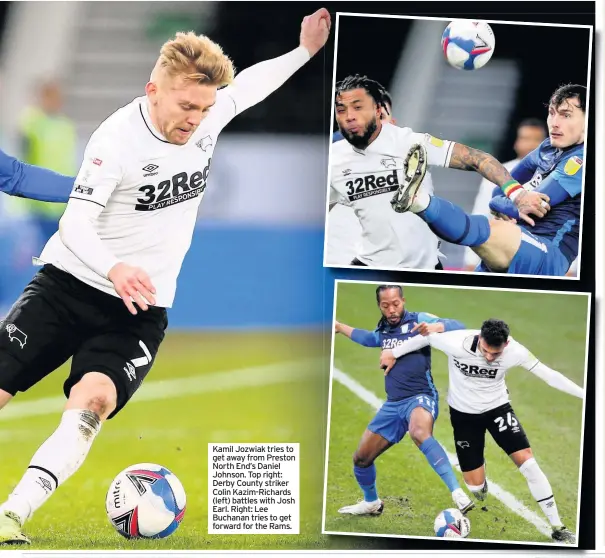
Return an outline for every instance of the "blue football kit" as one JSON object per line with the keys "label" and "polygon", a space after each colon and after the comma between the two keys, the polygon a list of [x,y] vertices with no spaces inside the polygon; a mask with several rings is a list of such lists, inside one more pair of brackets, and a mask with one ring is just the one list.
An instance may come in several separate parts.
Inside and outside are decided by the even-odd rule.
{"label": "blue football kit", "polygon": [[[404,436],[408,429],[411,413],[417,407],[425,408],[436,419],[439,413],[438,400],[438,393],[433,381],[431,371],[431,351],[429,346],[420,350],[410,353],[398,359],[396,363],[385,378],[385,390],[388,398],[367,428],[373,432],[380,435],[392,443],[398,443]],[[447,332],[464,328],[464,324],[456,320],[441,319],[429,313],[405,311],[399,323],[393,327],[385,320],[381,320],[376,329],[372,331],[353,329],[352,340],[367,347],[379,347],[383,349],[390,349],[419,334],[412,331],[415,323],[443,323]]]}
{"label": "blue football kit", "polygon": [[76,177],[63,176],[48,169],[26,164],[0,150],[0,191],[14,196],[49,202],[67,203]]}
{"label": "blue football kit", "polygon": [[[508,269],[508,273],[557,276],[563,276],[578,255],[581,209],[584,144],[576,145],[563,149],[553,148],[548,137],[542,144],[523,159],[513,170],[511,175],[527,189],[547,194],[550,199],[551,210],[533,226],[519,223],[522,233],[521,244]],[[519,214],[512,201],[505,197],[500,188],[496,188],[490,206],[492,210],[519,219]],[[481,263],[476,270],[483,271],[490,271],[485,264]]]}

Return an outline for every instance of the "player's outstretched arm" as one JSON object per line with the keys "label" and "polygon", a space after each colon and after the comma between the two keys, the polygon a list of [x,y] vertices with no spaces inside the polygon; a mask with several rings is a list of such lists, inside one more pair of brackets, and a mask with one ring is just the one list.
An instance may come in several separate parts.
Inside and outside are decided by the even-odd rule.
{"label": "player's outstretched arm", "polygon": [[512,182],[517,183],[506,168],[492,155],[477,149],[456,142],[453,146],[452,152],[449,163],[449,168],[477,172],[491,182],[501,187]]}
{"label": "player's outstretched arm", "polygon": [[533,215],[540,218],[544,216],[550,208],[548,204],[549,199],[547,195],[539,192],[527,192],[522,186],[496,158],[489,154],[459,143],[455,143],[452,150],[452,154],[449,163],[449,168],[478,172],[486,179],[501,187],[503,191],[517,206],[520,218],[532,225],[535,224],[529,215]]}
{"label": "player's outstretched arm", "polygon": [[360,345],[368,347],[380,347],[380,341],[377,332],[354,328],[336,321],[335,324],[335,333],[339,333],[344,335]]}
{"label": "player's outstretched arm", "polygon": [[440,333],[462,329],[465,329],[465,325],[460,321],[453,319],[443,319],[428,313],[420,312],[418,315],[418,322],[413,327],[412,332],[417,332],[421,335],[425,336],[434,333]]}
{"label": "player's outstretched arm", "polygon": [[40,201],[66,203],[74,183],[74,177],[70,177],[59,174],[47,169],[26,164],[0,150],[0,191],[13,196],[27,198]]}
{"label": "player's outstretched arm", "polygon": [[[392,349],[383,350],[381,356],[381,368],[387,367],[387,373],[394,364],[395,360],[407,354],[421,349],[428,346],[432,347],[448,354],[452,348],[452,339],[448,332],[444,332],[439,326],[443,324],[430,324],[437,327],[432,328],[434,331],[412,337],[406,340]],[[455,320],[450,320],[463,327],[456,327],[454,330],[465,329],[462,323]]]}
{"label": "player's outstretched arm", "polygon": [[419,335],[415,336],[404,341],[392,349],[385,349],[381,352],[380,361],[380,368],[384,370],[384,375],[386,376],[394,366],[398,358],[410,353],[421,349],[430,345],[430,338],[435,335],[425,335],[427,336]]}
{"label": "player's outstretched arm", "polygon": [[[573,181],[561,181],[556,172],[550,174],[534,192],[545,194],[549,199],[548,207],[553,208],[581,192],[581,174]],[[489,202],[490,211],[504,215],[512,219],[518,220],[522,218],[517,207],[513,201],[502,193],[498,193],[499,188],[496,188],[495,196]],[[533,226],[534,220],[523,219]]]}
{"label": "player's outstretched arm", "polygon": [[256,64],[240,72],[235,78],[233,84],[224,90],[234,101],[237,114],[262,101],[269,95],[276,90],[324,46],[328,38],[331,24],[330,14],[327,10],[322,8],[311,15],[305,17],[301,23],[300,43],[299,47],[282,56]]}
{"label": "player's outstretched arm", "polygon": [[534,358],[532,362],[526,362],[520,365],[525,368],[552,387],[558,390],[569,394],[584,400],[584,390],[572,381],[562,374],[550,368]]}

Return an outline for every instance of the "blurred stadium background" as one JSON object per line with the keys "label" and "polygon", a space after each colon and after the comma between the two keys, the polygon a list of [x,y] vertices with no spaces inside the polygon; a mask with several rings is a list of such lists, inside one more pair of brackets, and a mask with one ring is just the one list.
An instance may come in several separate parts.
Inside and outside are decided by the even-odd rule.
{"label": "blurred stadium background", "polygon": [[[322,59],[317,57],[269,99],[235,119],[223,133],[213,159],[209,187],[201,207],[199,225],[181,275],[176,303],[170,314],[172,328],[314,327],[322,323],[322,256],[325,183],[326,139],[322,136],[324,116],[317,101],[307,110],[302,89],[313,89],[321,103],[324,74]],[[289,11],[277,27],[270,17],[263,17],[253,26],[247,25],[255,9],[240,4],[237,10],[222,2],[159,2],[97,2],[1,3],[0,14],[2,33],[1,68],[0,147],[13,155],[27,158],[23,148],[23,114],[35,101],[40,82],[55,80],[62,88],[64,113],[76,128],[77,142],[71,155],[76,173],[89,135],[109,114],[143,93],[161,44],[182,29],[210,35],[233,59],[238,70],[296,48],[302,17],[318,6],[303,4]],[[2,196],[0,212],[0,248],[10,254],[0,265],[0,308],[6,310],[32,275],[31,256],[49,236],[31,224],[31,203]],[[237,294],[238,315],[225,311],[217,290]]]}
{"label": "blurred stadium background", "polygon": [[[391,93],[393,100],[393,112],[397,125],[469,145],[490,152],[503,163],[516,158],[513,148],[519,123],[527,118],[536,118],[546,123],[548,99],[557,86],[567,83],[587,85],[590,40],[589,29],[513,24],[491,24],[496,40],[494,54],[488,65],[477,71],[467,72],[454,69],[445,61],[441,47],[441,36],[449,21],[441,21],[340,16],[336,81],[354,73],[365,74],[382,83]],[[481,178],[478,174],[434,168],[432,172],[436,192],[469,211],[473,209]],[[464,267],[464,248],[443,243],[442,251],[448,258],[442,261],[446,268],[457,269]],[[565,53],[562,59],[552,55],[551,47],[559,44]],[[452,9],[452,17],[478,17],[461,10]],[[360,37],[380,37],[380,41],[364,41],[363,48],[358,48]],[[332,262],[338,257],[335,251],[328,261]],[[352,211],[339,206],[338,211]],[[344,261],[353,259],[348,253]],[[498,19],[493,15],[485,19]]]}

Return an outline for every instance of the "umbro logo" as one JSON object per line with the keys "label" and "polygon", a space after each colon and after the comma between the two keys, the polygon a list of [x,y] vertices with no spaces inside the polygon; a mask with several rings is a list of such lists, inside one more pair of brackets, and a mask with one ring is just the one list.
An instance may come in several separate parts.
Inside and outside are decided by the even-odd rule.
{"label": "umbro logo", "polygon": [[136,379],[136,375],[135,368],[130,362],[127,362],[125,367],[123,369],[127,376],[130,382],[131,382]]}
{"label": "umbro logo", "polygon": [[158,166],[153,164],[149,164],[141,169],[147,172],[152,172],[159,168]]}
{"label": "umbro logo", "polygon": [[37,480],[36,483],[38,484],[44,489],[47,494],[51,494],[53,490],[52,485],[46,478],[40,477],[39,478],[39,483]]}
{"label": "umbro logo", "polygon": [[196,146],[204,151],[205,151],[210,147],[212,147],[213,143],[211,136],[208,135],[196,142]]}
{"label": "umbro logo", "polygon": [[142,169],[147,174],[144,174],[144,177],[154,176],[158,174],[157,172],[153,172],[160,168],[156,165],[152,164],[149,164],[142,168]]}

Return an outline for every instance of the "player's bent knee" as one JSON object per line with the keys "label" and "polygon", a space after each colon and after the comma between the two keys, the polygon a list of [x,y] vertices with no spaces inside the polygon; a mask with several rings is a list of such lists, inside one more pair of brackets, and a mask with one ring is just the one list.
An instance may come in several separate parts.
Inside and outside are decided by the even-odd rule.
{"label": "player's bent knee", "polygon": [[412,439],[416,445],[420,445],[432,436],[431,429],[423,425],[411,425],[409,429],[409,434]]}
{"label": "player's bent knee", "polygon": [[106,394],[96,394],[89,397],[85,406],[85,408],[94,413],[102,419],[104,419],[115,410],[117,402],[115,398],[108,397]]}
{"label": "player's bent knee", "polygon": [[79,382],[72,387],[69,398],[67,408],[73,408],[86,409],[96,414],[101,420],[105,420],[115,409],[117,405],[117,390],[112,380],[107,376],[103,374],[94,372],[85,374]]}
{"label": "player's bent knee", "polygon": [[527,448],[515,452],[509,455],[517,467],[520,467],[526,462],[533,457],[533,452],[531,448]]}
{"label": "player's bent knee", "polygon": [[353,456],[353,462],[356,467],[362,468],[366,468],[371,466],[374,460],[372,457],[367,454],[361,453],[356,451]]}

